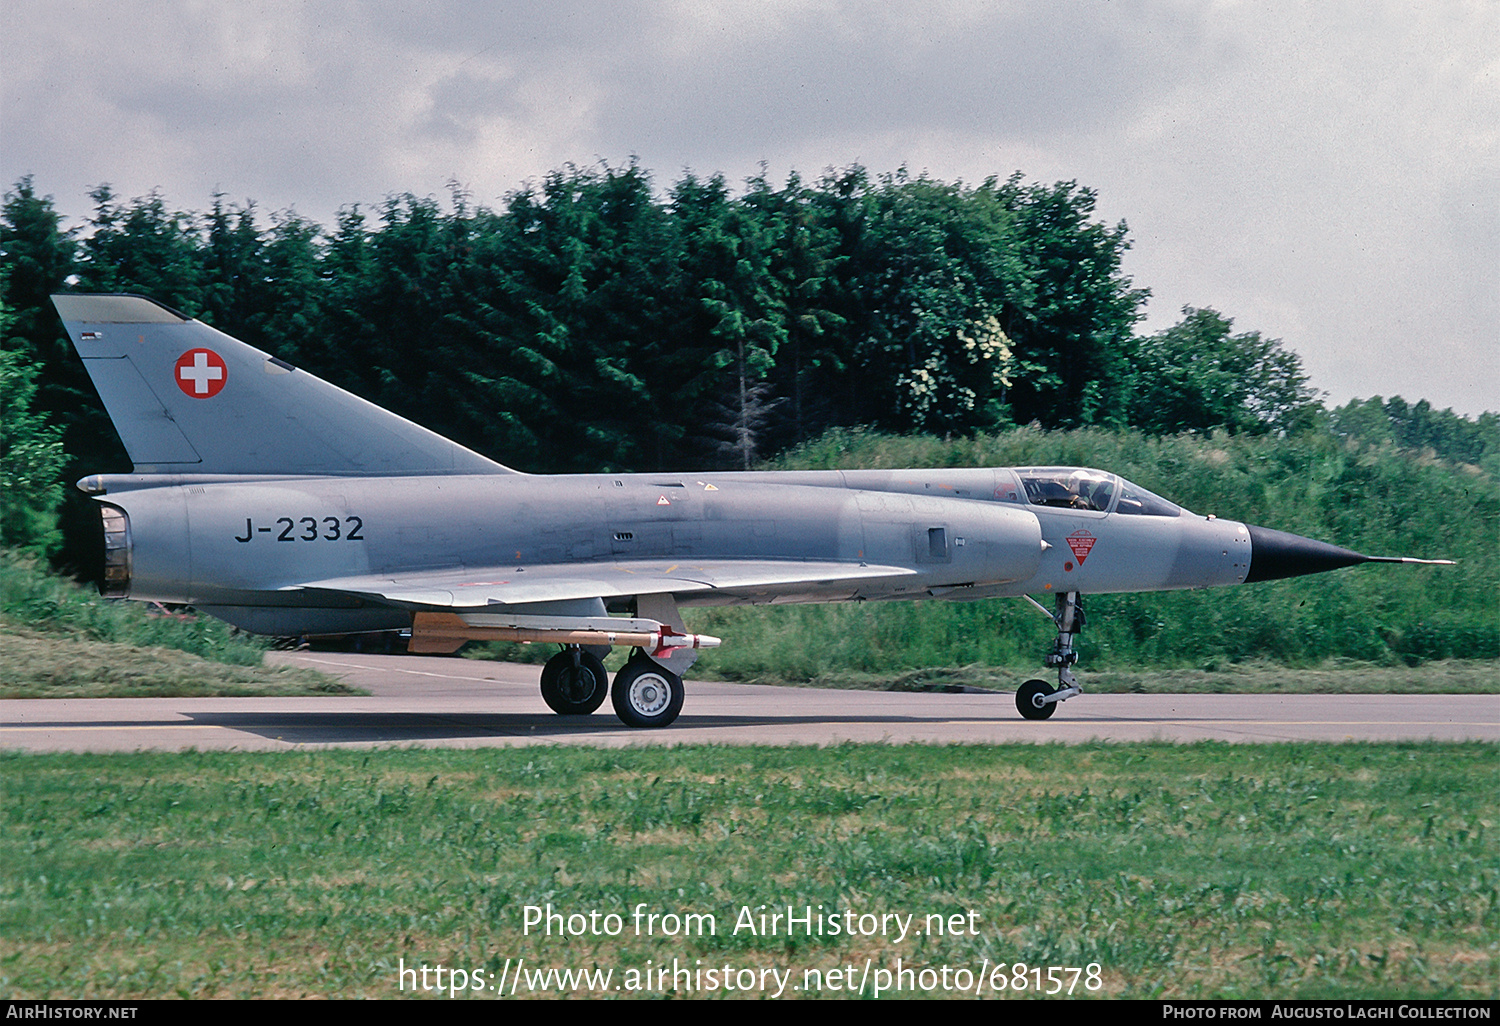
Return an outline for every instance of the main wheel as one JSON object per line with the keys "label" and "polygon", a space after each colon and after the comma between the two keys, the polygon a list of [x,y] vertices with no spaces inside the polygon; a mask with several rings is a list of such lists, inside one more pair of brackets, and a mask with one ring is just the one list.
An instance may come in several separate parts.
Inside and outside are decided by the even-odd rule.
{"label": "main wheel", "polygon": [[633,658],[616,674],[611,691],[612,702],[619,718],[628,726],[643,728],[665,727],[676,719],[683,704],[685,693],[682,679],[674,673],[661,667],[647,657],[638,656]]}
{"label": "main wheel", "polygon": [[607,672],[602,662],[595,656],[583,651],[576,652],[566,649],[548,660],[541,674],[541,691],[545,702],[554,712],[564,715],[587,715],[598,709],[608,693],[609,688]]}
{"label": "main wheel", "polygon": [[1042,702],[1041,699],[1054,693],[1055,689],[1043,680],[1035,679],[1026,682],[1017,690],[1015,698],[1017,708],[1023,718],[1031,720],[1044,720],[1051,717],[1056,709],[1057,703]]}

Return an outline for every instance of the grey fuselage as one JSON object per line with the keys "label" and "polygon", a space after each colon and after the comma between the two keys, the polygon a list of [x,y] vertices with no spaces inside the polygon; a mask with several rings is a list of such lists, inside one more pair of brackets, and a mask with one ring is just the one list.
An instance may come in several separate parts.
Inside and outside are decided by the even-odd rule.
{"label": "grey fuselage", "polygon": [[[337,633],[407,627],[413,610],[484,603],[482,590],[408,601],[372,600],[308,583],[377,576],[396,580],[503,567],[508,578],[533,568],[614,567],[627,574],[652,561],[681,576],[698,560],[841,563],[857,568],[840,580],[701,587],[675,594],[681,606],[903,599],[970,599],[1056,592],[1100,593],[1198,588],[1244,582],[1251,562],[1251,539],[1245,524],[1191,514],[1145,516],[1028,504],[1017,469],[544,475],[512,474],[374,477],[110,476],[88,482],[103,503],[123,509],[129,520],[129,598],[191,604],[249,630],[270,634]],[[905,575],[858,578],[860,566],[907,568]],[[611,609],[629,606],[628,579],[604,598]]]}

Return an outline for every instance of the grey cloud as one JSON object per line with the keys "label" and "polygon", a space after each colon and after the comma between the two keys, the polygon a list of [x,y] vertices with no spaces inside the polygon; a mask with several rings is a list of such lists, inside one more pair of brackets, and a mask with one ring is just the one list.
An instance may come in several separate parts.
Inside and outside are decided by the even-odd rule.
{"label": "grey cloud", "polygon": [[[898,4],[772,0],[739,6],[696,2],[400,3],[393,0],[215,5],[166,0],[29,4],[3,0],[6,31],[0,38],[0,175],[7,187],[26,172],[75,219],[87,211],[86,187],[109,180],[127,197],[161,187],[169,204],[202,209],[215,187],[271,210],[292,206],[327,224],[338,206],[402,192],[437,194],[454,177],[487,203],[567,162],[639,160],[663,178],[687,167],[737,178],[767,160],[776,174],[863,162],[878,172],[904,164],[950,181],[1020,169],[1036,179],[1074,178],[1100,191],[1101,217],[1127,217],[1139,240],[1130,262],[1171,320],[1181,303],[1218,306],[1242,328],[1280,336],[1306,356],[1337,400],[1362,392],[1426,392],[1435,403],[1480,409],[1469,368],[1494,365],[1500,207],[1493,55],[1500,20],[1492,6],[1440,0],[1419,9],[1395,2],[1227,4],[1195,0]],[[1424,337],[1456,340],[1441,361],[1394,353],[1370,360],[1354,341],[1419,321]]]}
{"label": "grey cloud", "polygon": [[1132,112],[1144,99],[1175,87],[1183,78],[1203,74],[1210,58],[1200,40],[1198,21],[1149,4],[982,8],[980,16],[948,19],[903,7],[904,17],[872,18],[850,27],[814,8],[780,26],[780,31],[731,40],[704,39],[701,49],[654,67],[618,60],[604,75],[622,86],[607,92],[614,101],[600,119],[606,136],[639,145],[642,137],[690,150],[693,142],[731,140],[738,149],[771,153],[784,148],[790,138],[816,138],[850,130],[979,132],[990,135],[1082,133]]}

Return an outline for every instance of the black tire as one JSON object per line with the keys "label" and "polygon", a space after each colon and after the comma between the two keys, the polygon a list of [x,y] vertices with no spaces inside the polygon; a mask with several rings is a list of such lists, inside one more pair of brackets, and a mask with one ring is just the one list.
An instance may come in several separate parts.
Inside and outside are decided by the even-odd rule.
{"label": "black tire", "polygon": [[630,660],[616,675],[611,691],[611,698],[617,715],[628,726],[640,728],[658,728],[667,726],[676,719],[682,708],[685,692],[681,677],[639,654]]}
{"label": "black tire", "polygon": [[555,712],[562,715],[590,715],[602,705],[609,691],[608,676],[603,663],[595,656],[585,651],[578,652],[575,667],[573,651],[566,649],[553,657],[545,664],[541,677],[541,692],[545,702]]}
{"label": "black tire", "polygon": [[1030,720],[1044,720],[1050,718],[1055,711],[1058,703],[1039,703],[1038,699],[1053,694],[1056,689],[1050,686],[1046,681],[1036,679],[1025,682],[1017,691],[1015,698],[1017,708],[1023,718]]}

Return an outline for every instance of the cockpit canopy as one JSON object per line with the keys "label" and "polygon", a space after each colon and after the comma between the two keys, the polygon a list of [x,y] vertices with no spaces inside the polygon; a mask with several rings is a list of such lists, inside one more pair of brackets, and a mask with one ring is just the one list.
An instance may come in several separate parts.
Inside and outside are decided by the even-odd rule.
{"label": "cockpit canopy", "polygon": [[1088,468],[1066,467],[1021,468],[1015,472],[1020,480],[1028,502],[1034,505],[1108,513],[1136,515],[1175,517],[1183,513],[1182,508],[1114,474]]}

